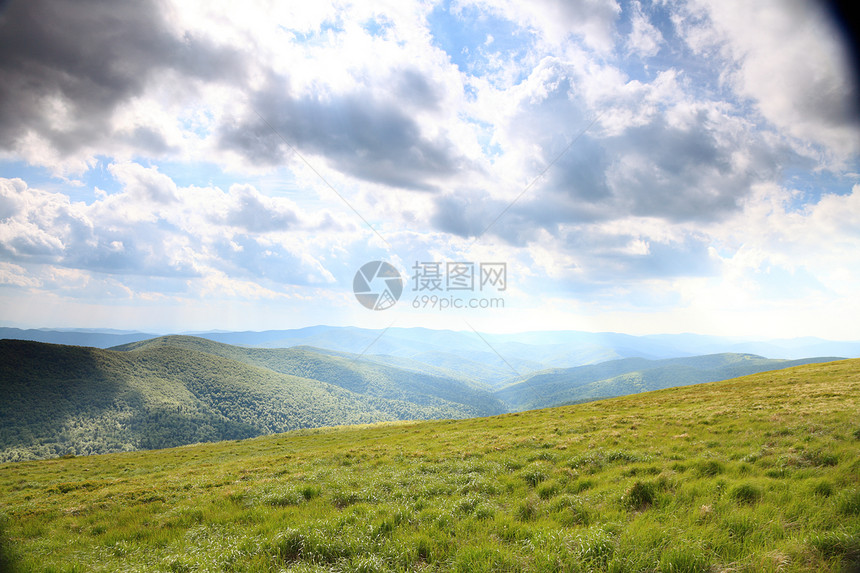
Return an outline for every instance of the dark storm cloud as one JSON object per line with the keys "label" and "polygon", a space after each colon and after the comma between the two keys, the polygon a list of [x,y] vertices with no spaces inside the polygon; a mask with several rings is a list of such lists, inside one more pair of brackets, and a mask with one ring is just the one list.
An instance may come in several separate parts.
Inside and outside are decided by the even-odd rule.
{"label": "dark storm cloud", "polygon": [[[719,101],[686,102],[650,110],[639,99],[649,98],[647,88],[640,85],[618,93],[601,108],[592,111],[581,95],[590,79],[572,66],[547,57],[531,75],[516,112],[505,129],[513,148],[542,150],[523,161],[524,173],[545,174],[514,204],[497,205],[488,199],[438,197],[434,224],[442,230],[465,236],[482,231],[505,208],[505,212],[487,232],[513,245],[522,245],[533,239],[541,229],[556,237],[562,227],[636,217],[660,218],[668,223],[704,223],[717,221],[740,211],[754,184],[779,179],[782,166],[806,168],[815,167],[788,147],[740,116],[732,113],[729,105]],[[621,129],[615,124],[609,134],[600,119],[615,116],[636,118]]]}
{"label": "dark storm cloud", "polygon": [[460,189],[454,192],[438,196],[435,200],[430,223],[438,230],[466,238],[471,237],[491,241],[490,236],[500,238],[509,245],[524,247],[531,241],[536,240],[541,230],[546,230],[552,235],[558,235],[558,226],[562,223],[573,221],[590,221],[601,218],[574,202],[561,200],[539,192],[537,197],[523,198],[515,202],[496,199],[482,191]]}
{"label": "dark storm cloud", "polygon": [[380,101],[370,94],[359,93],[292,96],[286,81],[275,79],[252,99],[253,112],[243,121],[222,128],[219,141],[222,148],[238,152],[252,162],[276,166],[290,156],[290,151],[283,140],[301,152],[323,155],[338,169],[361,179],[390,186],[427,191],[436,190],[436,180],[452,175],[464,166],[464,162],[456,153],[456,146],[445,137],[430,139],[423,134],[417,122],[402,111],[396,101]]}
{"label": "dark storm cloud", "polygon": [[[525,202],[519,209],[531,212],[538,224],[621,218],[631,215],[660,218],[672,222],[698,221],[703,222],[718,220],[741,209],[742,199],[748,195],[753,184],[777,177],[781,164],[801,165],[808,161],[798,156],[787,147],[768,143],[762,134],[742,129],[734,118],[714,117],[703,111],[684,125],[671,125],[664,116],[658,115],[649,124],[630,127],[620,134],[602,139],[583,137],[547,172],[547,182],[529,199],[546,202],[548,192],[555,196],[556,207],[551,210]],[[548,163],[557,152],[548,149],[543,155]]]}
{"label": "dark storm cloud", "polygon": [[148,127],[136,127],[131,134],[118,136],[118,139],[122,140],[130,144],[135,148],[156,155],[163,154],[177,149],[170,147],[162,135],[153,129]]}
{"label": "dark storm cloud", "polygon": [[[618,228],[604,229],[602,223],[617,218],[601,211],[589,212],[583,208],[577,210],[573,203],[540,196],[513,206],[491,198],[485,193],[476,191],[440,196],[435,202],[436,209],[431,220],[437,229],[463,237],[478,237],[481,242],[491,243],[500,240],[519,248],[538,241],[547,247],[546,233],[552,235],[557,251],[573,258],[579,271],[577,288],[616,281],[622,276],[626,280],[714,275],[718,270],[718,264],[709,252],[711,242],[708,237],[694,233],[677,232],[674,239],[656,240]],[[571,220],[583,221],[571,225]]]}
{"label": "dark storm cloud", "polygon": [[[441,230],[464,236],[476,236],[500,215],[486,232],[514,245],[523,245],[534,238],[541,228],[557,237],[560,227],[634,217],[653,217],[670,223],[715,221],[739,210],[752,185],[776,177],[781,162],[788,159],[791,153],[787,148],[775,148],[766,144],[760,135],[739,130],[734,125],[723,125],[703,112],[683,126],[671,126],[663,116],[657,116],[647,125],[631,127],[612,137],[582,136],[566,151],[569,141],[552,132],[543,135],[542,165],[552,164],[545,175],[516,202],[510,205],[469,191],[437,198],[433,223]],[[540,174],[542,164],[535,162],[531,169]],[[790,160],[796,165],[803,160],[793,155]]]}
{"label": "dark storm cloud", "polygon": [[563,155],[552,167],[552,173],[549,186],[553,186],[559,191],[579,201],[590,203],[597,203],[604,202],[611,198],[611,193],[606,180],[606,171],[609,165],[606,150],[595,140],[587,136],[579,139],[570,150]]}
{"label": "dark storm cloud", "polygon": [[[213,45],[210,41],[189,36],[177,37],[169,31],[157,1],[116,2],[112,0],[13,0],[6,5],[0,17],[0,148],[15,149],[16,141],[31,131],[47,139],[62,154],[68,154],[111,134],[110,117],[118,105],[142,93],[147,82],[155,72],[172,69],[189,78],[212,79],[242,76],[237,53]],[[165,150],[167,145],[155,133],[139,132],[125,137],[151,151]],[[64,107],[67,120],[63,125],[53,125],[51,108]]]}

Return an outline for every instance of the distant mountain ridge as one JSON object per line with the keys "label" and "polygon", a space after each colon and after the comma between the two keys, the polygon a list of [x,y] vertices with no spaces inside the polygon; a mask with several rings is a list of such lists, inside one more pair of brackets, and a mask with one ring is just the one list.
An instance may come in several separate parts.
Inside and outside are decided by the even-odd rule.
{"label": "distant mountain ridge", "polygon": [[[434,367],[438,375],[469,378],[495,386],[502,385],[539,371],[552,368],[567,368],[625,358],[661,359],[724,353],[749,353],[773,359],[799,359],[820,356],[860,357],[860,341],[830,341],[812,337],[778,340],[758,340],[691,334],[667,334],[636,336],[613,332],[596,333],[576,331],[540,331],[511,334],[478,334],[468,331],[435,330],[423,328],[390,328],[385,331],[352,327],[313,326],[299,329],[252,332],[201,332],[194,336],[232,345],[265,348],[308,346],[332,351],[361,354],[368,359],[395,366],[409,368],[407,361],[413,361]],[[53,343],[107,348],[157,337],[152,333],[103,330],[27,330],[1,327],[0,338],[32,340]]]}
{"label": "distant mountain ridge", "polygon": [[547,407],[681,386],[724,380],[761,372],[782,369],[800,365],[835,361],[842,359],[837,357],[818,357],[795,360],[769,359],[750,354],[722,353],[709,355],[658,360],[631,358],[565,369],[553,369],[535,374],[497,391],[496,395],[512,409],[521,410]]}
{"label": "distant mountain ridge", "polygon": [[74,330],[58,329],[24,329],[5,327],[0,327],[0,339],[28,340],[47,343],[104,348],[152,338],[158,334],[126,331],[79,329]]}

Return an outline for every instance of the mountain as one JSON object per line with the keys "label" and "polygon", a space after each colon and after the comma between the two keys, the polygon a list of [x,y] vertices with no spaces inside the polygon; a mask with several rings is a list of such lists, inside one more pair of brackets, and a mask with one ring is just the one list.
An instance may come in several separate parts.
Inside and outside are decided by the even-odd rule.
{"label": "mountain", "polygon": [[831,357],[820,357],[797,360],[775,360],[749,354],[724,353],[709,355],[658,360],[632,358],[610,361],[599,364],[562,369],[553,369],[535,374],[521,381],[508,385],[495,394],[513,410],[525,410],[631,394],[673,387],[723,380],[760,372],[782,369],[804,364],[828,362],[839,359]]}
{"label": "mountain", "polygon": [[[459,418],[499,413],[504,408],[489,392],[455,380],[420,375],[374,364],[353,363],[351,369],[347,358],[326,356],[303,348],[280,354],[229,347],[194,337],[168,337],[135,344],[121,351],[13,340],[0,341],[0,460],[158,448],[197,442],[236,439],[300,428],[406,419]],[[300,370],[338,383],[288,374]]]}
{"label": "mountain", "polygon": [[116,347],[112,350],[125,351],[143,350],[168,346],[203,352],[276,372],[329,383],[359,394],[420,404],[428,404],[436,400],[467,406],[486,414],[504,412],[505,408],[502,403],[494,399],[486,388],[464,380],[422,373],[416,369],[406,370],[361,359],[358,355],[300,346],[283,349],[247,348],[224,344],[201,338],[186,336],[166,336]]}
{"label": "mountain", "polygon": [[[302,428],[410,419],[461,418],[523,410],[729,378],[739,375],[831,359],[820,358],[797,361],[771,360],[752,355],[726,354],[658,360],[628,358],[572,368],[545,370],[504,386],[508,373],[497,369],[496,389],[480,381],[492,371],[488,365],[456,371],[466,360],[435,357],[448,368],[429,365],[407,357],[369,356],[304,346],[277,349],[234,346],[199,337],[181,336],[159,337],[104,349],[12,340],[0,340],[0,391],[5,398],[0,406],[0,460],[160,448],[196,442],[242,438]],[[494,342],[510,352],[520,342],[500,339]],[[544,358],[559,350],[548,345]],[[427,343],[446,334],[435,332]]]}
{"label": "mountain", "polygon": [[104,348],[152,338],[155,334],[132,331],[85,329],[22,329],[6,327],[0,327],[0,339],[28,340],[49,343]]}
{"label": "mountain", "polygon": [[[253,332],[232,332],[218,331],[193,333],[198,337],[232,345],[265,348],[280,348],[306,346],[361,355],[370,360],[396,365],[393,361],[403,359],[421,362],[473,380],[497,386],[549,368],[567,368],[625,358],[661,359],[731,352],[754,354],[773,359],[796,359],[820,356],[860,357],[860,341],[832,341],[811,337],[777,340],[762,340],[689,334],[668,334],[637,336],[611,332],[539,331],[510,334],[494,334],[420,328],[393,328],[378,330],[349,327],[314,326],[300,329]],[[152,338],[156,335],[129,331],[63,330],[25,330],[0,327],[0,338],[36,340],[46,342],[106,348]]]}

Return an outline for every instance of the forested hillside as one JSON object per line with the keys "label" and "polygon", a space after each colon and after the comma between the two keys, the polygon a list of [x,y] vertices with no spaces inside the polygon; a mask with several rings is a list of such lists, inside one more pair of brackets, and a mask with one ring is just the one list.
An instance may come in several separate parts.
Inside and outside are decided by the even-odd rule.
{"label": "forested hillside", "polygon": [[[486,392],[483,404],[473,388],[462,386],[468,403],[460,403],[429,394],[404,389],[398,394],[405,399],[386,397],[317,380],[287,374],[196,349],[161,343],[146,345],[130,352],[0,339],[0,460],[9,460],[159,448],[190,443],[242,438],[300,428],[406,419],[455,418],[499,413],[501,406]],[[446,395],[453,398],[455,393],[449,385]]]}
{"label": "forested hillside", "polygon": [[166,346],[191,349],[230,359],[282,373],[325,382],[365,395],[424,404],[428,404],[434,398],[467,405],[487,414],[502,413],[507,408],[493,397],[484,386],[448,377],[432,375],[373,362],[354,354],[334,352],[302,346],[282,349],[248,348],[224,344],[197,337],[183,336],[167,336],[115,347],[114,350],[136,351]]}

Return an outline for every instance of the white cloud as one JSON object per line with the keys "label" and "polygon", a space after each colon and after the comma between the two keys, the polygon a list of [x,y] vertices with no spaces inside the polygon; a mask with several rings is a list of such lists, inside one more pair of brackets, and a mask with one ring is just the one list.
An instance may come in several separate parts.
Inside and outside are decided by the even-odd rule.
{"label": "white cloud", "polygon": [[25,288],[32,287],[38,287],[42,286],[42,282],[38,278],[34,277],[22,266],[6,262],[0,261],[0,285],[8,285]]}
{"label": "white cloud", "polygon": [[568,41],[572,35],[580,39],[587,47],[600,52],[607,52],[614,47],[614,26],[622,8],[613,0],[537,0],[530,2],[519,2],[512,0],[460,0],[461,5],[475,5],[486,11],[498,14],[516,23],[522,28],[536,30],[544,40],[550,44],[561,45]]}
{"label": "white cloud", "polygon": [[[342,240],[334,228],[326,228],[328,239],[320,242],[314,231],[332,217],[326,211],[308,214],[289,199],[261,195],[252,185],[234,185],[226,192],[216,188],[178,187],[171,179],[154,168],[147,168],[135,163],[111,164],[108,169],[122,185],[122,191],[106,195],[89,204],[71,203],[65,195],[28,187],[22,180],[0,179],[0,204],[4,216],[0,225],[0,238],[5,256],[19,263],[51,263],[86,273],[106,273],[117,278],[142,275],[184,278],[212,275],[219,277],[231,275],[242,283],[295,284],[332,283],[336,278],[316,259]],[[344,228],[350,240],[360,239],[352,228]]]}
{"label": "white cloud", "polygon": [[811,140],[824,146],[840,160],[848,159],[860,151],[860,138],[855,108],[857,95],[852,88],[849,56],[838,34],[817,3],[798,0],[771,0],[753,3],[742,0],[698,0],[690,2],[691,12],[686,19],[680,18],[681,27],[691,45],[705,55],[708,49],[719,48],[723,52],[725,77],[740,95],[751,99],[766,118],[785,132],[802,140]]}
{"label": "white cloud", "polygon": [[628,38],[627,45],[629,52],[635,54],[642,56],[653,56],[657,54],[663,41],[662,35],[659,31],[650,21],[648,17],[643,11],[641,3],[637,1],[632,1],[631,6],[633,13],[631,20],[632,29]]}

